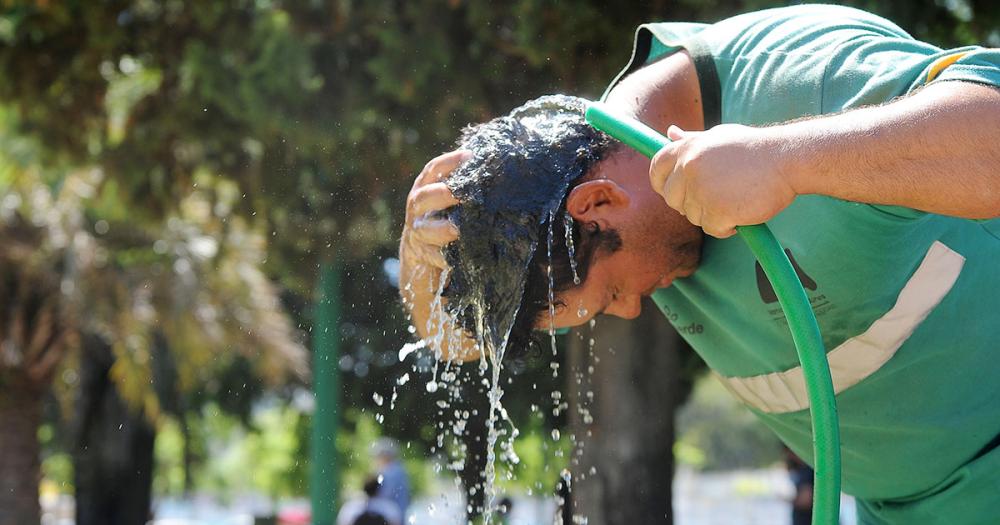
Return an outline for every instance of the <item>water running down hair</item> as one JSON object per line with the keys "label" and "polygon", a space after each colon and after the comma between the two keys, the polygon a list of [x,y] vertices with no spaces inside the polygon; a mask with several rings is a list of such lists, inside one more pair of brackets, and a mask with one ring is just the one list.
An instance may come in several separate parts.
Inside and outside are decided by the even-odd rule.
{"label": "water running down hair", "polygon": [[[600,230],[595,223],[579,225],[566,218],[565,201],[567,194],[599,161],[605,158],[620,144],[592,127],[582,118],[587,101],[574,97],[555,95],[532,100],[503,117],[465,129],[458,147],[472,151],[473,157],[453,173],[446,182],[461,204],[449,210],[448,217],[460,230],[459,240],[446,247],[445,256],[451,270],[444,296],[448,299],[447,309],[462,328],[501,358],[507,350],[510,356],[522,353],[537,340],[533,329],[550,309],[548,266],[551,264],[553,291],[566,290],[585,278],[591,261],[598,250],[613,251],[621,244],[616,232]],[[539,249],[540,244],[552,242],[550,262],[547,249]],[[570,258],[570,247],[575,246],[575,257]]]}

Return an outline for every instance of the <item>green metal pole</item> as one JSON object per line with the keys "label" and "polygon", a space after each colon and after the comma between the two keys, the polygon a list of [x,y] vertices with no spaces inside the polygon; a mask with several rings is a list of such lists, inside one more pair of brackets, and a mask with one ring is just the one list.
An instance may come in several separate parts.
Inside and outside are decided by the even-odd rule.
{"label": "green metal pole", "polygon": [[338,366],[339,357],[340,291],[342,265],[339,259],[321,267],[314,314],[315,318],[312,334],[313,352],[313,381],[315,401],[311,439],[310,493],[313,525],[334,525],[335,511],[339,478],[339,469],[335,440],[338,422],[340,380]]}

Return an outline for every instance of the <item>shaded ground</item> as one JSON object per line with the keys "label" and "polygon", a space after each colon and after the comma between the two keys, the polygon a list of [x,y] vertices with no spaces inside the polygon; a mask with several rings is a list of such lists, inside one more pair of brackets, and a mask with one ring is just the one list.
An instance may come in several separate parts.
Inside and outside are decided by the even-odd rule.
{"label": "shaded ground", "polygon": [[[790,523],[790,510],[789,502],[793,494],[793,488],[785,470],[781,468],[711,473],[703,473],[680,467],[674,477],[674,507],[675,523],[679,525],[782,525]],[[843,495],[841,503],[841,525],[856,525],[854,499]]]}
{"label": "shaded ground", "polygon": [[[779,468],[758,470],[706,473],[680,468],[676,474],[674,486],[674,505],[675,523],[679,525],[785,525],[789,523],[789,505],[792,489],[785,471]],[[200,497],[188,500],[162,500],[157,503],[154,525],[253,525],[253,513],[264,513],[269,507],[265,500],[251,497],[235,498],[224,505],[210,498]],[[411,508],[407,522],[413,525],[461,525],[464,518],[464,504],[457,489],[444,479],[436,497],[418,497]],[[550,525],[556,508],[554,500],[522,495],[515,496],[511,525]],[[47,517],[42,523],[64,525],[72,525],[71,498],[43,501]],[[842,525],[856,525],[853,499],[845,496],[842,500]],[[292,503],[302,506],[306,502]]]}

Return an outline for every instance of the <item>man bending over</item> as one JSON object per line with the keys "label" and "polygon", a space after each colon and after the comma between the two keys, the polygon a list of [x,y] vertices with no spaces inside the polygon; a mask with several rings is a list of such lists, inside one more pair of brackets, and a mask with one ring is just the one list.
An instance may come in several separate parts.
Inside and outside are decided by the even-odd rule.
{"label": "man bending over", "polygon": [[[734,227],[767,222],[787,252],[814,308],[828,352],[841,420],[844,491],[857,497],[862,523],[987,523],[996,519],[1000,479],[1000,231],[1000,63],[1000,51],[974,47],[945,50],[915,40],[889,21],[851,8],[815,5],[754,12],[712,24],[655,23],[639,28],[633,59],[604,95],[604,101],[674,139],[650,161],[589,128],[572,104],[552,108],[551,98],[530,103],[563,120],[554,130],[538,123],[538,112],[523,111],[465,131],[461,150],[431,160],[413,185],[400,249],[405,301],[417,328],[447,356],[472,359],[483,348],[525,348],[536,330],[579,325],[602,313],[631,319],[639,314],[642,297],[648,296],[733,393],[799,456],[812,463],[811,426],[801,367],[774,292]],[[443,306],[459,336],[433,338],[441,326],[426,323]],[[444,301],[434,299],[446,267]],[[509,261],[505,272],[489,272],[496,261]]]}

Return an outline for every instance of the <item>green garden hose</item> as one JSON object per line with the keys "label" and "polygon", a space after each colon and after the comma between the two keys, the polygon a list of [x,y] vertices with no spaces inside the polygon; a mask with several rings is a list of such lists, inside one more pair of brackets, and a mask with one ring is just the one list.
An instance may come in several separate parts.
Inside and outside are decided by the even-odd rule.
{"label": "green garden hose", "polygon": [[[773,287],[786,318],[803,370],[811,411],[813,429],[815,474],[812,525],[835,525],[839,523],[839,513],[841,474],[839,424],[831,375],[818,325],[805,292],[783,249],[767,226],[760,224],[736,228],[757,259]],[[617,114],[602,103],[590,103],[586,111],[586,119],[590,124],[650,158],[669,142],[667,138],[635,119]]]}

